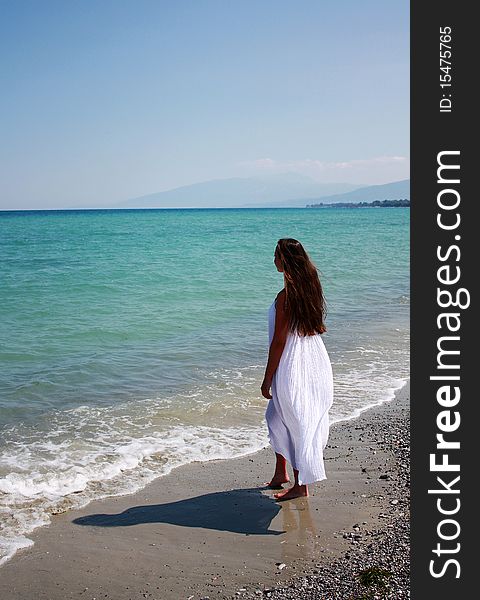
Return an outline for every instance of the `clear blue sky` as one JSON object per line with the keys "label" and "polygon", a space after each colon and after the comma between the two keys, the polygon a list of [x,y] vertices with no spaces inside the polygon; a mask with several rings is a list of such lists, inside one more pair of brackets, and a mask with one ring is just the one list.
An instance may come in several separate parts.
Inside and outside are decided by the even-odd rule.
{"label": "clear blue sky", "polygon": [[64,0],[54,1],[0,0],[0,208],[50,208],[89,205],[103,206],[123,200],[205,180],[291,171],[310,175],[319,181],[376,184],[409,177],[409,2],[405,0],[323,0],[294,2],[281,0]]}

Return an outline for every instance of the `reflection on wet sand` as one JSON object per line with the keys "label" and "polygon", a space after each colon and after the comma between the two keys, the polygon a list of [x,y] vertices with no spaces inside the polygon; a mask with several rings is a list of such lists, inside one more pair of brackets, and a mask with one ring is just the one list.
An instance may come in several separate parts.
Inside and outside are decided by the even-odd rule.
{"label": "reflection on wet sand", "polygon": [[286,539],[281,542],[282,548],[282,561],[287,564],[295,559],[302,558],[310,558],[314,556],[314,552],[318,543],[317,532],[311,513],[308,498],[299,498],[282,503],[283,530],[285,531]]}

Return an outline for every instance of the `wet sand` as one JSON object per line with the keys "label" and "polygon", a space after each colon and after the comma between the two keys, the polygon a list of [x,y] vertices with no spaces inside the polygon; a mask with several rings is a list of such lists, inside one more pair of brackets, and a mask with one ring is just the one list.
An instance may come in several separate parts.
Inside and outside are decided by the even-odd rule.
{"label": "wet sand", "polygon": [[364,412],[359,418],[333,425],[325,455],[328,480],[310,487],[311,497],[277,503],[263,484],[273,474],[274,456],[270,448],[236,459],[194,463],[180,467],[166,476],[157,479],[135,494],[95,501],[82,509],[54,516],[50,525],[31,534],[35,546],[20,551],[0,569],[0,597],[12,600],[63,600],[70,598],[105,600],[233,598],[261,596],[304,573],[352,553],[369,539],[370,532],[386,530],[389,518],[408,519],[408,507],[398,500],[398,468],[385,434],[392,419],[409,413],[409,390],[407,386],[398,392],[394,400]]}

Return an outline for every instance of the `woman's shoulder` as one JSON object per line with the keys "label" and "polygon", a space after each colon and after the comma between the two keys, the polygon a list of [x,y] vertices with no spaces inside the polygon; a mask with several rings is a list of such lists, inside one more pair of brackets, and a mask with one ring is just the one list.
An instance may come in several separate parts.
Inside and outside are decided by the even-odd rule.
{"label": "woman's shoulder", "polygon": [[277,295],[274,302],[276,308],[285,310],[285,305],[286,293],[285,289],[282,289]]}

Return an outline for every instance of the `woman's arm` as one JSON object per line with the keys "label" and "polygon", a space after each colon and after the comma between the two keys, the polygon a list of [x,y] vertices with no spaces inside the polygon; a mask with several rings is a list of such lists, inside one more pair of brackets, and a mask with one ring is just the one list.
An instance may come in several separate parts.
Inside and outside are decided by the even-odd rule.
{"label": "woman's arm", "polygon": [[271,398],[270,390],[273,377],[278,367],[285,345],[288,333],[288,318],[285,309],[285,290],[283,290],[277,295],[276,306],[275,329],[272,341],[270,345],[268,359],[263,382],[261,388],[262,395],[267,399]]}

